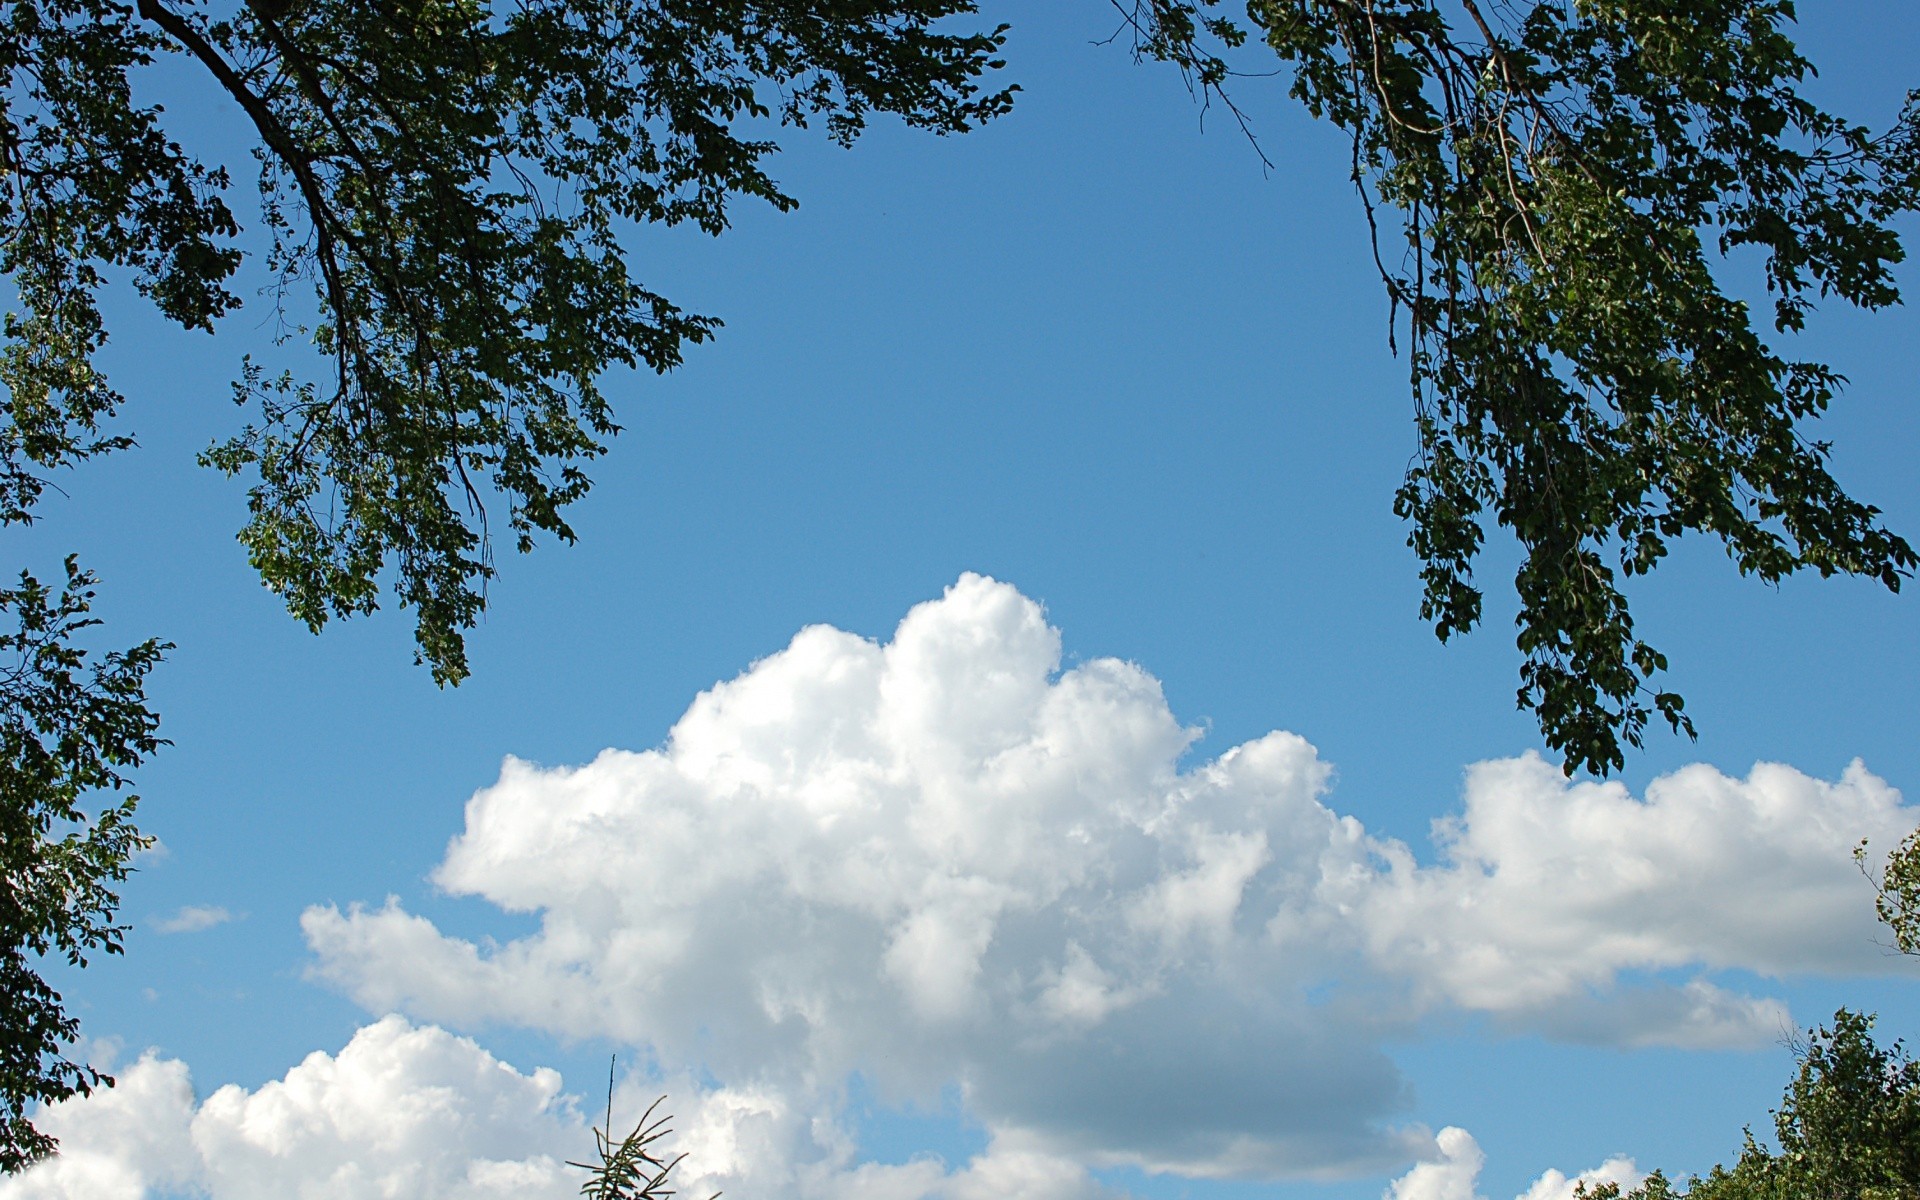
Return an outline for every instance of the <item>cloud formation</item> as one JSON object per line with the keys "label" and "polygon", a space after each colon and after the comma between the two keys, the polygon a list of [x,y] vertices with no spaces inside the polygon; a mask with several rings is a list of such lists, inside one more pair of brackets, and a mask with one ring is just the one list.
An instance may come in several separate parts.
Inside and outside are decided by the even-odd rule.
{"label": "cloud formation", "polygon": [[229,1084],[197,1104],[186,1064],[149,1053],[119,1073],[116,1087],[48,1107],[36,1122],[62,1143],[59,1156],[0,1183],[0,1200],[139,1200],[156,1192],[204,1194],[216,1200],[286,1197],[292,1200],[560,1200],[577,1194],[579,1175],[562,1164],[566,1153],[577,1155],[592,1145],[571,1101],[560,1094],[560,1076],[548,1069],[523,1076],[466,1039],[391,1016],[361,1029],[337,1057],[316,1051],[278,1080],[251,1092]]}
{"label": "cloud formation", "polygon": [[541,917],[539,932],[494,948],[447,936],[401,906],[309,909],[302,921],[319,975],[369,1007],[468,1028],[503,1023],[646,1046],[667,1069],[705,1071],[783,1120],[812,1121],[856,1070],[895,1100],[956,1085],[1008,1164],[1126,1165],[1205,1176],[1311,1175],[1386,1168],[1435,1146],[1423,1129],[1395,1125],[1406,1089],[1380,1044],[1429,1013],[1466,1011],[1563,1038],[1625,1044],[1731,1045],[1771,1041],[1789,1016],[1777,1001],[1725,991],[1710,972],[1887,971],[1849,850],[1862,835],[1888,846],[1915,824],[1895,793],[1856,764],[1834,783],[1763,764],[1742,780],[1697,766],[1659,780],[1639,799],[1617,784],[1571,783],[1533,754],[1470,769],[1461,812],[1437,824],[1430,862],[1325,805],[1329,769],[1303,738],[1276,732],[1189,767],[1181,759],[1198,735],[1175,720],[1155,679],[1135,664],[1103,658],[1060,671],[1060,639],[1038,606],[1010,587],[972,574],[908,615],[885,645],[821,625],[694,701],[660,750],[605,752],[587,766],[547,769],[509,758],[497,783],[475,795],[434,879],[442,889]]}
{"label": "cloud formation", "polygon": [[[1898,794],[1855,761],[1836,783],[1821,782],[1779,764],[1759,764],[1742,780],[1698,764],[1652,782],[1643,801],[1617,783],[1569,785],[1558,770],[1533,755],[1477,765],[1468,771],[1464,812],[1434,825],[1442,864],[1422,869],[1404,846],[1384,845],[1385,873],[1358,879],[1350,900],[1373,959],[1405,972],[1428,991],[1464,1007],[1502,1014],[1534,1013],[1611,983],[1621,971],[1680,967],[1739,968],[1764,974],[1887,971],[1850,849],[1865,835],[1884,845],[1914,823]],[[1657,1021],[1684,1032],[1700,1021],[1738,1023],[1747,1006],[1701,983],[1647,1012],[1641,1037],[1658,1040]]]}
{"label": "cloud formation", "polygon": [[36,1127],[58,1139],[62,1153],[18,1175],[0,1178],[0,1200],[143,1200],[151,1190],[182,1190],[198,1185],[202,1175],[190,1132],[195,1101],[186,1064],[160,1059],[149,1052],[130,1067],[115,1071],[116,1086],[46,1107],[33,1117]]}

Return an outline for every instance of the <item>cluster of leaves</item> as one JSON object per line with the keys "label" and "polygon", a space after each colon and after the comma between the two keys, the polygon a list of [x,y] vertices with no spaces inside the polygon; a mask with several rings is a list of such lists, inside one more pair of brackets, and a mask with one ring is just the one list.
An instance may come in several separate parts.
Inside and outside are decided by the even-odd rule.
{"label": "cluster of leaves", "polygon": [[[1682,1189],[1657,1172],[1625,1195],[1625,1200],[1912,1200],[1920,1196],[1920,1064],[1908,1058],[1900,1042],[1881,1048],[1871,1039],[1872,1017],[1841,1010],[1830,1029],[1815,1029],[1800,1050],[1799,1068],[1774,1116],[1778,1150],[1767,1150],[1748,1133],[1742,1154],[1731,1168],[1718,1166]],[[1576,1196],[1596,1200],[1622,1200],[1617,1184],[1577,1188]]]}
{"label": "cluster of leaves", "polygon": [[583,468],[618,428],[597,379],[613,366],[669,369],[718,322],[686,311],[634,279],[618,238],[637,222],[725,229],[734,196],[794,206],[767,171],[772,128],[819,123],[836,142],[851,143],[874,112],[941,133],[963,131],[1006,110],[1011,92],[983,90],[1004,32],[944,33],[944,19],[973,11],[968,0],[585,0],[415,0],[377,7],[337,0],[250,0],[221,9],[179,0],[26,0],[8,7],[0,50],[9,73],[0,118],[0,267],[15,284],[24,316],[10,317],[0,364],[10,421],[0,428],[0,506],[24,513],[40,493],[44,471],[128,443],[97,431],[120,402],[93,362],[106,336],[94,299],[107,269],[129,269],[167,317],[203,329],[236,303],[227,285],[240,264],[224,169],[200,165],[166,134],[159,109],[136,101],[128,74],[164,55],[186,56],[214,78],[258,139],[271,286],[331,365],[316,379],[247,364],[235,392],[255,421],[204,456],[216,468],[255,477],[243,542],[266,583],[310,626],[376,607],[384,579],[417,615],[419,654],[443,683],[467,673],[462,631],[476,621],[492,571],[486,505],[494,501],[521,550],[541,534],[572,538],[564,512],[590,485]]}
{"label": "cluster of leaves", "polygon": [[[1352,173],[1374,233],[1376,261],[1407,341],[1420,449],[1395,500],[1423,569],[1423,613],[1443,640],[1478,624],[1484,597],[1473,571],[1491,519],[1519,541],[1517,641],[1524,658],[1518,695],[1570,772],[1616,770],[1653,716],[1692,734],[1681,696],[1657,685],[1667,659],[1637,634],[1622,585],[1660,562],[1674,539],[1694,531],[1720,538],[1740,571],[1773,582],[1801,569],[1868,576],[1897,591],[1920,558],[1829,473],[1829,447],[1805,433],[1844,381],[1825,364],[1780,358],[1716,278],[1715,267],[1741,246],[1759,251],[1779,334],[1800,330],[1816,298],[1830,295],[1872,310],[1900,299],[1890,269],[1904,254],[1891,222],[1920,201],[1920,104],[1911,101],[1885,136],[1821,111],[1798,90],[1813,68],[1787,35],[1792,0],[1594,0],[1482,3],[1471,0],[1247,0],[1244,19],[1221,15],[1220,0],[1116,0],[1143,55],[1177,64],[1195,89],[1224,103],[1243,48],[1259,42],[1291,68],[1293,97],[1351,135]],[[1402,253],[1392,254],[1378,222],[1389,211],[1402,222]]]}
{"label": "cluster of leaves", "polygon": [[97,623],[89,614],[93,580],[70,557],[59,593],[24,572],[17,588],[0,591],[0,610],[12,623],[0,637],[0,834],[0,1173],[12,1173],[52,1149],[52,1140],[32,1127],[25,1111],[30,1103],[56,1101],[110,1081],[92,1068],[65,1059],[62,1051],[77,1037],[77,1021],[63,1010],[61,997],[38,972],[41,959],[56,954],[82,966],[90,953],[119,953],[125,928],[114,923],[118,884],[127,878],[131,856],[152,842],[131,823],[138,797],[122,795],[129,771],[158,749],[157,718],[144,704],[144,680],[169,646],[153,641],[91,661],[75,638]]}

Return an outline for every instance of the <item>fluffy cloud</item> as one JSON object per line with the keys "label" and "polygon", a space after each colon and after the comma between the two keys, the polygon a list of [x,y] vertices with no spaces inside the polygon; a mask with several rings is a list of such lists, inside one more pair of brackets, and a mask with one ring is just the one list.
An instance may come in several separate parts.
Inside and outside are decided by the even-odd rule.
{"label": "fluffy cloud", "polygon": [[58,1139],[64,1152],[18,1176],[0,1177],[0,1200],[141,1200],[153,1189],[188,1188],[200,1179],[200,1164],[190,1136],[194,1097],[186,1065],[176,1060],[161,1060],[149,1052],[130,1067],[116,1071],[117,1086],[47,1107],[34,1118],[36,1127]]}
{"label": "fluffy cloud", "polygon": [[[1454,1003],[1491,1012],[1535,1012],[1609,983],[1620,970],[1680,967],[1741,968],[1766,974],[1887,970],[1849,853],[1862,835],[1888,845],[1914,823],[1898,794],[1855,762],[1836,784],[1814,780],[1788,767],[1761,763],[1743,781],[1698,764],[1652,782],[1643,801],[1618,784],[1569,784],[1555,768],[1531,756],[1476,765],[1467,774],[1465,812],[1434,827],[1444,865],[1422,869],[1403,846],[1385,847],[1386,874],[1352,879],[1350,903],[1373,958],[1404,971]],[[1670,1019],[1680,1026],[1740,1003],[1700,984],[1677,996]]]}
{"label": "fluffy cloud", "polygon": [[[361,1029],[337,1056],[317,1053],[254,1092],[228,1085],[197,1104],[186,1064],[149,1053],[119,1072],[118,1086],[45,1108],[36,1121],[61,1141],[60,1154],[17,1176],[0,1179],[0,1200],[136,1200],[183,1195],[239,1200],[268,1196],[305,1200],[557,1200],[577,1196],[583,1173],[565,1162],[592,1158],[593,1136],[553,1070],[521,1074],[466,1039],[391,1015]],[[793,1195],[804,1200],[1098,1200],[1103,1194],[1083,1165],[1014,1140],[998,1139],[972,1161],[955,1170],[933,1157],[900,1164],[860,1163],[849,1132],[761,1088],[706,1088],[689,1077],[629,1076],[612,1097],[616,1119],[640,1115],[664,1087],[680,1111],[663,1146],[688,1158],[674,1177],[681,1194]]]}
{"label": "fluffy cloud", "polygon": [[575,1187],[559,1155],[580,1122],[562,1101],[558,1073],[543,1069],[524,1076],[467,1041],[435,1028],[414,1028],[396,1016],[361,1029],[336,1058],[317,1051],[280,1079],[251,1092],[229,1085],[208,1096],[193,1120],[193,1138],[215,1197],[276,1195],[348,1200],[396,1196],[441,1196],[463,1200],[571,1194]]}
{"label": "fluffy cloud", "polygon": [[[1427,1012],[1468,1010],[1565,1038],[1622,1043],[1737,1044],[1771,1040],[1788,1014],[1776,1001],[1726,992],[1706,972],[1886,971],[1849,849],[1862,835],[1888,846],[1914,824],[1894,792],[1856,765],[1833,784],[1765,764],[1740,780],[1697,766],[1657,781],[1642,800],[1613,784],[1570,783],[1535,755],[1472,768],[1461,813],[1437,824],[1430,862],[1325,805],[1329,769],[1301,737],[1277,732],[1185,769],[1179,761],[1197,735],[1174,719],[1155,679],[1133,664],[1103,658],[1060,671],[1060,639],[1037,606],[1006,585],[970,575],[908,615],[886,645],[823,626],[696,699],[662,748],[551,770],[509,758],[497,784],[476,794],[434,880],[447,891],[541,916],[539,932],[493,949],[447,936],[400,906],[311,909],[302,920],[319,974],[370,1007],[468,1027],[498,1022],[645,1045],[668,1069],[706,1072],[759,1103],[762,1123],[818,1124],[847,1074],[858,1070],[896,1100],[955,1085],[995,1139],[987,1160],[931,1184],[910,1163],[868,1178],[876,1196],[936,1186],[960,1194],[993,1171],[1087,1187],[1075,1164],[1125,1164],[1195,1175],[1312,1174],[1384,1167],[1435,1145],[1422,1130],[1393,1125],[1405,1088],[1379,1045]],[[823,1142],[811,1160],[844,1169]]]}
{"label": "fluffy cloud", "polygon": [[229,1084],[196,1105],[186,1064],[148,1054],[120,1073],[117,1087],[51,1106],[36,1122],[62,1143],[59,1156],[0,1183],[0,1200],[138,1200],[152,1194],[185,1191],[225,1200],[270,1196],[318,1200],[384,1200],[398,1195],[427,1200],[557,1200],[577,1194],[579,1174],[564,1167],[563,1156],[590,1148],[591,1140],[550,1069],[523,1076],[464,1038],[390,1017],[360,1030],[337,1057],[318,1052],[253,1093]]}
{"label": "fluffy cloud", "polygon": [[[1419,1163],[1391,1184],[1384,1200],[1483,1200],[1477,1189],[1478,1178],[1486,1157],[1473,1137],[1464,1129],[1448,1126],[1436,1136],[1438,1158]],[[1612,1183],[1624,1190],[1637,1186],[1644,1177],[1631,1159],[1616,1157],[1571,1179],[1558,1170],[1546,1170],[1517,1200],[1572,1200],[1578,1187]]]}

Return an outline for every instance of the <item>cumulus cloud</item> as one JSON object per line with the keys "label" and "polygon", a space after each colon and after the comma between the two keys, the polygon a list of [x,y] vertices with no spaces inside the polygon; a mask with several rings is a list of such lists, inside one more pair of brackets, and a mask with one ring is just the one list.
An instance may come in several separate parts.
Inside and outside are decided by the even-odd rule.
{"label": "cumulus cloud", "polygon": [[[148,1053],[120,1073],[117,1086],[50,1106],[35,1119],[60,1141],[60,1154],[0,1183],[0,1200],[139,1200],[182,1195],[234,1200],[271,1196],[305,1200],[553,1200],[577,1196],[583,1173],[566,1162],[592,1158],[593,1135],[554,1070],[520,1073],[466,1039],[391,1015],[361,1029],[337,1056],[318,1052],[255,1091],[227,1085],[197,1103],[186,1063]],[[679,1115],[663,1145],[687,1156],[674,1178],[681,1194],[793,1195],[804,1200],[1100,1200],[1105,1194],[1082,1164],[1012,1139],[995,1139],[982,1154],[954,1169],[933,1156],[898,1164],[857,1161],[855,1140],[845,1129],[765,1089],[704,1086],[693,1078],[628,1075],[612,1098],[615,1119],[638,1117],[666,1088]]]}
{"label": "cumulus cloud", "polygon": [[203,1102],[193,1122],[193,1139],[215,1197],[275,1195],[352,1200],[400,1196],[442,1196],[464,1200],[569,1194],[576,1187],[559,1156],[580,1124],[562,1098],[560,1075],[549,1069],[522,1075],[463,1038],[391,1017],[361,1029],[336,1058],[316,1051],[281,1079],[250,1092],[229,1084]]}
{"label": "cumulus cloud", "polygon": [[197,1104],[186,1064],[148,1054],[118,1074],[117,1086],[50,1106],[35,1120],[61,1143],[60,1155],[0,1184],[0,1200],[128,1200],[183,1191],[225,1200],[271,1196],[318,1200],[381,1200],[400,1195],[426,1200],[557,1200],[577,1194],[579,1174],[564,1167],[563,1156],[591,1145],[572,1103],[560,1094],[560,1076],[547,1069],[523,1076],[462,1037],[390,1017],[361,1029],[337,1056],[316,1052],[278,1079],[252,1092],[229,1084]]}
{"label": "cumulus cloud", "polygon": [[1484,1152],[1466,1130],[1447,1126],[1436,1136],[1437,1158],[1417,1163],[1404,1175],[1393,1181],[1386,1194],[1389,1200],[1478,1200],[1476,1184],[1485,1162]]}
{"label": "cumulus cloud", "polygon": [[[310,909],[302,919],[317,973],[370,1007],[466,1027],[503,1023],[643,1045],[670,1070],[698,1070],[757,1100],[760,1122],[818,1123],[846,1075],[857,1070],[896,1100],[957,1085],[996,1149],[936,1186],[961,1191],[995,1171],[1089,1187],[1075,1163],[1227,1177],[1381,1170],[1435,1146],[1423,1129],[1396,1125],[1406,1088],[1379,1046],[1428,1012],[1468,1011],[1563,1038],[1624,1044],[1731,1045],[1770,1041],[1788,1016],[1779,1002],[1724,990],[1710,972],[1887,971],[1849,848],[1863,835],[1890,845],[1915,824],[1896,793],[1856,764],[1834,783],[1763,764],[1742,780],[1696,766],[1659,780],[1639,799],[1616,784],[1571,783],[1534,754],[1470,769],[1461,812],[1437,824],[1428,860],[1327,807],[1328,767],[1303,738],[1275,732],[1191,767],[1181,761],[1197,734],[1173,717],[1156,680],[1135,664],[1103,658],[1060,670],[1060,639],[1038,606],[1008,586],[972,574],[908,615],[884,645],[821,625],[696,700],[656,751],[608,751],[583,767],[544,768],[509,758],[497,783],[475,795],[434,879],[442,889],[541,917],[538,932],[494,948],[447,936],[400,905]],[[870,1177],[875,1196],[926,1185],[908,1163]],[[823,1142],[811,1162],[838,1163]]]}
{"label": "cumulus cloud", "polygon": [[153,1189],[183,1189],[198,1183],[201,1168],[190,1137],[194,1098],[186,1064],[148,1054],[116,1074],[116,1086],[49,1106],[33,1118],[38,1129],[57,1138],[65,1152],[18,1175],[0,1178],[0,1200],[142,1200]]}
{"label": "cumulus cloud", "polygon": [[[1417,1164],[1391,1184],[1382,1200],[1485,1200],[1478,1191],[1478,1177],[1485,1162],[1485,1155],[1474,1138],[1464,1129],[1448,1126],[1436,1136],[1437,1157]],[[1637,1186],[1645,1177],[1630,1158],[1614,1157],[1597,1167],[1570,1178],[1558,1170],[1547,1170],[1515,1200],[1572,1200],[1580,1184],[1590,1188],[1610,1182],[1625,1191]]]}
{"label": "cumulus cloud", "polygon": [[155,920],[152,925],[159,933],[174,934],[199,932],[237,919],[227,908],[216,906],[184,906],[172,914]]}
{"label": "cumulus cloud", "polygon": [[[1617,783],[1569,783],[1556,768],[1532,755],[1474,766],[1468,771],[1464,812],[1434,825],[1443,864],[1421,869],[1403,846],[1386,847],[1387,873],[1352,877],[1347,902],[1375,960],[1394,964],[1452,1002],[1493,1013],[1532,1012],[1608,983],[1622,970],[1682,967],[1741,968],[1765,974],[1886,970],[1850,850],[1865,835],[1884,845],[1912,827],[1914,816],[1896,792],[1855,761],[1835,784],[1812,779],[1789,767],[1760,763],[1742,780],[1698,764],[1652,782],[1643,801]],[[1672,1019],[1682,1026],[1717,1010],[1740,1010],[1715,989],[1697,988],[1673,1005]]]}

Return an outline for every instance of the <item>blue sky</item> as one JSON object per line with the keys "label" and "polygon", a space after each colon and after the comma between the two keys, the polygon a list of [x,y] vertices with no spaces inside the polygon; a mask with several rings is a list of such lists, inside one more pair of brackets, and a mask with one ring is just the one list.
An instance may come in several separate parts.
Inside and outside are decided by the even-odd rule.
{"label": "blue sky", "polygon": [[[591,1112],[610,1051],[651,1068],[689,1104],[751,1082],[856,1141],[832,1171],[935,1154],[957,1173],[998,1134],[1032,1196],[1106,1185],[1148,1195],[1376,1197],[1446,1125],[1466,1128],[1486,1155],[1478,1192],[1506,1200],[1551,1167],[1573,1175],[1617,1155],[1682,1173],[1733,1157],[1743,1124],[1764,1126],[1791,1064],[1775,1039],[1725,1033],[1731,1049],[1618,1043],[1686,1039],[1621,1017],[1640,998],[1700,980],[1813,1023],[1843,1003],[1880,1010],[1887,1032],[1915,1037],[1913,972],[1876,954],[1860,919],[1734,947],[1676,932],[1670,960],[1609,959],[1543,1009],[1411,958],[1387,908],[1475,885],[1444,874],[1430,824],[1463,813],[1468,766],[1535,751],[1539,735],[1515,706],[1504,545],[1493,540],[1487,628],[1445,648],[1418,622],[1415,565],[1388,502],[1413,447],[1408,403],[1337,135],[1290,112],[1277,83],[1243,89],[1273,172],[1217,113],[1204,121],[1172,74],[1130,63],[1101,4],[1010,6],[1009,74],[1024,88],[1013,115],[965,138],[933,139],[881,125],[850,153],[798,136],[774,172],[803,205],[789,216],[742,206],[723,238],[645,230],[630,247],[643,280],[727,327],[673,376],[612,379],[624,430],[575,519],[581,544],[504,558],[465,686],[442,692],[410,660],[410,620],[397,612],[307,635],[252,578],[232,534],[243,518],[242,486],[193,467],[193,453],[239,422],[224,387],[242,353],[274,354],[257,304],[208,337],[173,332],[121,297],[107,360],[141,448],[75,474],[35,528],[8,534],[15,558],[43,568],[72,548],[103,576],[101,611],[119,641],[158,634],[179,644],[151,688],[173,746],[140,773],[143,823],[165,843],[124,890],[129,952],[62,981],[89,1034],[126,1066],[150,1046],[205,1099],[230,1083],[257,1098],[310,1054],[495,1056],[524,1075],[551,1066]],[[987,639],[961,665],[898,671],[926,686],[1000,663],[996,632],[1043,608],[1062,655],[1046,692],[1130,662],[1128,713],[1199,734],[1163,757],[1190,776],[1233,747],[1290,730],[1332,771],[1316,801],[1441,873],[1378,880],[1377,954],[1315,941],[1308,967],[1220,944],[1147,970],[1137,1003],[1112,960],[1111,1008],[1073,1046],[1105,1038],[1121,1066],[1104,1096],[1018,1070],[989,1037],[890,1026],[914,977],[822,936],[819,969],[845,970],[840,1050],[767,1036],[768,1067],[700,1037],[697,999],[663,1000],[567,1031],[506,1000],[461,1008],[349,913],[396,901],[446,944],[541,945],[541,916],[504,908],[505,877],[474,868],[465,895],[434,881],[471,796],[499,781],[506,755],[557,770],[659,746],[696,698],[822,623],[885,645],[914,606],[938,599],[969,571],[978,605],[920,610]],[[1842,780],[1852,760],[1901,793],[1919,788],[1913,601],[1855,581],[1742,582],[1714,545],[1685,546],[1634,599],[1702,731],[1697,744],[1656,734],[1622,776],[1632,794],[1692,763],[1737,780],[1767,761],[1840,788],[1808,812],[1854,813],[1860,831],[1825,830],[1827,849],[1913,820]],[[1825,423],[1842,477],[1911,537],[1920,526],[1913,314],[1822,313],[1797,349],[1831,358],[1852,384]],[[1273,1150],[1156,1173],[1125,1165],[1114,1093],[1180,1047],[1279,1142],[1321,1108],[1387,1133],[1348,1158]],[[1804,4],[1801,39],[1825,70],[1815,94],[1865,121],[1892,114],[1920,57],[1920,19],[1890,2]],[[785,960],[716,913],[747,895],[766,924],[841,911],[811,892],[702,890],[701,874],[745,855],[720,794],[685,799],[689,831],[636,897],[698,897],[688,925],[751,972]],[[1753,827],[1697,774],[1673,803],[1700,805],[1700,878],[1752,891],[1765,923],[1788,929],[1832,899],[1814,849],[1745,839]],[[1066,980],[1073,944],[1124,952],[1056,904],[1030,962],[1000,962],[1024,937],[1004,913],[982,968]],[[211,145],[226,114],[185,83],[157,81]],[[1692,914],[1613,908],[1614,935],[1664,935]],[[586,874],[503,834],[494,848],[513,871]],[[718,967],[691,953],[663,959],[669,999]],[[1624,848],[1526,843],[1606,868],[1634,848]],[[1164,1122],[1227,1126],[1174,1087]],[[1076,770],[1153,754],[1118,734]],[[232,917],[199,931],[161,932],[189,906]],[[1384,1100],[1316,1095],[1369,1072]],[[646,788],[600,781],[611,802],[648,813]],[[561,810],[554,776],[538,776],[526,811]],[[338,913],[344,950],[314,940],[312,913]],[[900,870],[965,872],[901,846]],[[1092,1079],[1090,1060],[1060,1051],[1058,1078]],[[789,759],[819,750],[797,726],[776,749]],[[979,1173],[939,1183],[954,1195],[1010,1177]],[[808,851],[822,870],[851,849],[826,839]],[[535,997],[550,983],[522,974],[497,986]],[[438,1026],[476,1040],[472,1049],[431,1040]],[[1209,1008],[1223,971],[1243,990]],[[1488,893],[1506,921],[1528,901]],[[1254,836],[1220,815],[1214,834]]]}

